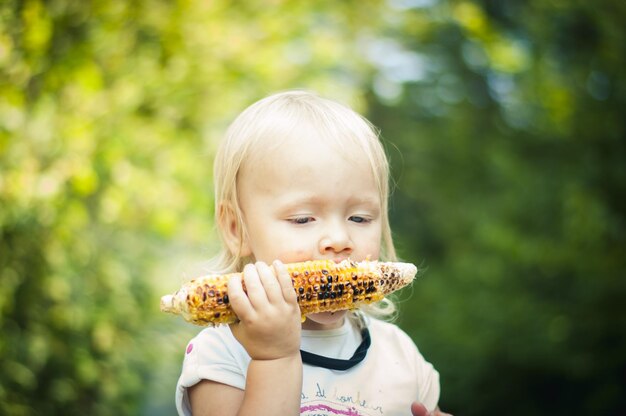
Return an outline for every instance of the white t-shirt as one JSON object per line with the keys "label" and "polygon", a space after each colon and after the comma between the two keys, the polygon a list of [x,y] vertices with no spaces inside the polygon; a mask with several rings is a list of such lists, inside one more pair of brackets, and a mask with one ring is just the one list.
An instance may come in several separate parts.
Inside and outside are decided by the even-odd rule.
{"label": "white t-shirt", "polygon": [[[334,370],[303,364],[303,384],[300,413],[307,416],[340,415],[365,416],[401,416],[410,415],[410,404],[416,400],[422,403],[431,411],[437,406],[440,390],[438,372],[423,358],[410,338],[395,325],[367,317],[366,321],[370,333],[371,345],[364,360],[346,371]],[[188,345],[176,391],[176,404],[179,415],[192,415],[186,390],[203,379],[211,380],[232,386],[243,390],[250,358],[244,349],[236,340],[227,326],[203,329]],[[343,326],[337,329],[320,331],[302,330],[301,349],[319,355],[342,359],[350,358],[361,342],[361,333],[347,318]],[[281,394],[278,388],[275,394]]]}

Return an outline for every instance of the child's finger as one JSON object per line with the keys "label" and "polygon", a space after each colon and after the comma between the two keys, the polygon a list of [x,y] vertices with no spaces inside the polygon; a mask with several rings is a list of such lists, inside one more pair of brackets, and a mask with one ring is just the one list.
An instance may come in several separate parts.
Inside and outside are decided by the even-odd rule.
{"label": "child's finger", "polygon": [[283,301],[283,296],[281,292],[281,287],[278,281],[274,271],[264,262],[257,262],[256,267],[260,280],[265,290],[266,295],[268,300],[273,303],[279,301]]}
{"label": "child's finger", "polygon": [[242,281],[240,276],[235,275],[230,278],[227,283],[227,287],[230,305],[237,316],[241,319],[243,319],[255,311],[254,310],[242,286]]}
{"label": "child's finger", "polygon": [[247,264],[244,268],[243,273],[243,280],[245,284],[248,298],[252,306],[256,309],[268,303],[268,299],[266,295],[265,290],[260,279],[259,274],[255,266],[251,264]]}
{"label": "child's finger", "polygon": [[274,270],[275,270],[277,279],[281,289],[283,298],[288,302],[293,303],[297,302],[297,298],[291,278],[286,268],[282,262],[276,259],[273,263]]}

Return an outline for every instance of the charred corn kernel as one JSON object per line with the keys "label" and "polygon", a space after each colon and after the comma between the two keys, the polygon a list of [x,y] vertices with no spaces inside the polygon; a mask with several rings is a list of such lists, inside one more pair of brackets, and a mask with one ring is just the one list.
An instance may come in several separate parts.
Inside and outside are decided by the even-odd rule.
{"label": "charred corn kernel", "polygon": [[[291,277],[303,318],[307,315],[313,313],[335,311],[357,308],[361,305],[380,301],[387,295],[411,283],[418,269],[413,264],[393,262],[363,261],[359,262],[347,260],[337,263],[333,261],[319,260],[286,264],[286,268]],[[227,290],[227,283],[230,277],[241,273],[219,275],[208,275],[193,280],[185,284],[175,294],[161,297],[161,311],[182,315],[185,320],[198,325],[211,326],[234,323],[238,320],[230,306]]]}

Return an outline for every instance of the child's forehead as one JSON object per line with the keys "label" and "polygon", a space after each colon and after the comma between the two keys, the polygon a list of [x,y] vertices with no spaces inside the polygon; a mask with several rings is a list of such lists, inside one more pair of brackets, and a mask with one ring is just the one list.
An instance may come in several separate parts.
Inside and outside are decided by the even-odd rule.
{"label": "child's forehead", "polygon": [[252,186],[269,190],[287,188],[302,188],[311,189],[319,187],[318,182],[323,181],[331,186],[340,182],[354,182],[360,178],[370,178],[371,183],[375,183],[373,166],[361,148],[353,143],[346,143],[342,146],[332,142],[304,135],[284,141],[279,145],[273,146],[251,156],[243,165],[238,180],[245,180]]}

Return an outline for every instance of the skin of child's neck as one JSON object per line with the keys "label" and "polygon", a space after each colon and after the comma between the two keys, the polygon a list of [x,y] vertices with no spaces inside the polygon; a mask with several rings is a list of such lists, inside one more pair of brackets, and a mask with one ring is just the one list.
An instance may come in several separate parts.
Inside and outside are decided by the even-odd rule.
{"label": "skin of child's neck", "polygon": [[[245,232],[240,247],[257,261],[270,263],[277,258],[284,263],[324,259],[339,261],[349,258],[358,261],[368,258],[377,259],[380,251],[382,230],[381,221],[381,198],[377,189],[372,167],[363,151],[355,144],[345,144],[340,151],[337,145],[320,139],[314,135],[301,135],[287,140],[272,149],[271,153],[251,158],[241,169],[237,180],[238,196],[244,222]],[[330,329],[339,327],[343,324],[347,311],[310,314],[302,325],[304,329]]]}

